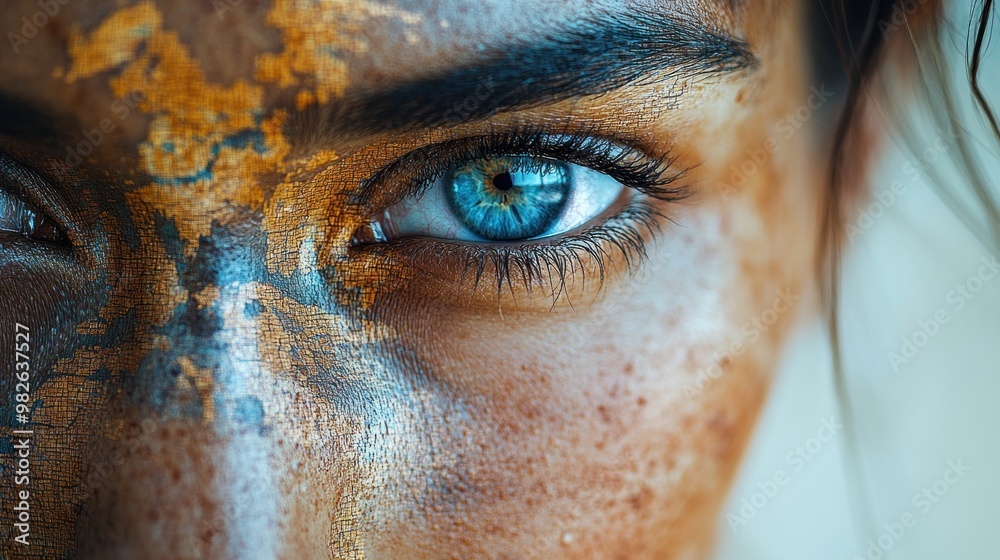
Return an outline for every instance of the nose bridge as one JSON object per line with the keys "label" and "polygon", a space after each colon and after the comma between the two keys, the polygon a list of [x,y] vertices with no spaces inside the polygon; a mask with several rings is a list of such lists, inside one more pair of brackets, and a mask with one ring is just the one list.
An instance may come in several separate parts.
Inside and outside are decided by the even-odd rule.
{"label": "nose bridge", "polygon": [[199,236],[196,244],[185,241],[174,225],[178,217],[168,218],[145,209],[143,213],[155,226],[148,231],[148,253],[156,257],[142,267],[140,283],[149,287],[137,296],[148,313],[149,325],[138,324],[149,331],[138,335],[143,344],[141,362],[129,381],[135,404],[145,406],[165,416],[198,419],[211,426],[225,426],[227,422],[216,422],[217,418],[259,425],[262,406],[258,393],[274,386],[260,383],[271,373],[260,357],[258,341],[261,331],[256,324],[255,311],[260,305],[257,288],[266,277],[263,264],[266,240],[258,215],[249,210],[233,211],[225,224],[213,222],[207,234]]}
{"label": "nose bridge", "polygon": [[278,558],[280,539],[276,532],[282,521],[281,485],[287,469],[274,458],[274,434],[266,427],[265,402],[273,411],[279,391],[275,372],[261,359],[252,309],[258,304],[255,284],[222,287],[206,283],[183,304],[166,325],[151,328],[141,364],[126,383],[120,417],[121,433],[92,452],[90,496],[81,519],[81,556],[96,558]]}
{"label": "nose bridge", "polygon": [[303,558],[320,557],[363,558],[364,494],[385,476],[385,458],[398,452],[399,441],[378,437],[369,425],[401,408],[395,378],[382,351],[369,344],[385,334],[356,322],[333,303],[335,289],[317,272],[271,273],[264,264],[267,244],[260,223],[250,219],[234,225],[216,225],[194,248],[179,243],[166,225],[150,236],[165,250],[149,249],[151,255],[167,253],[135,268],[140,279],[121,300],[136,303],[132,346],[116,361],[123,364],[116,410],[108,410],[106,431],[111,435],[90,451],[91,478],[78,525],[81,558]]}
{"label": "nose bridge", "polygon": [[[163,274],[156,266],[143,270],[144,282],[152,286],[143,296],[142,306],[152,310],[149,317],[162,317],[163,321],[137,325],[142,346],[142,357],[137,369],[128,381],[135,404],[147,407],[165,416],[200,419],[212,425],[220,412],[224,418],[259,424],[260,398],[254,394],[268,387],[259,383],[271,373],[261,359],[257,338],[261,335],[255,317],[260,305],[257,289],[260,276],[259,240],[225,233],[214,232],[199,242],[199,247],[192,257],[175,256],[176,274]],[[162,298],[169,293],[184,294],[179,298]]]}
{"label": "nose bridge", "polygon": [[180,239],[174,220],[140,205],[135,213],[144,242],[122,263],[126,276],[114,286],[111,299],[132,327],[130,331],[109,333],[126,340],[119,355],[107,355],[107,362],[121,364],[120,390],[103,423],[103,433],[89,452],[87,494],[78,524],[79,552],[84,558],[276,558],[281,556],[279,534],[284,509],[280,491],[289,471],[273,450],[281,434],[270,428],[266,413],[282,408],[283,392],[290,393],[273,356],[262,356],[261,336],[277,336],[273,322],[261,327],[259,289],[266,282],[263,263],[266,245],[259,222],[250,211],[227,225],[216,224],[192,246]]}
{"label": "nose bridge", "polygon": [[277,558],[279,537],[276,533],[283,508],[280,498],[280,485],[286,473],[284,467],[277,463],[272,452],[273,440],[265,419],[265,401],[273,411],[277,403],[280,372],[272,370],[261,357],[258,344],[259,328],[250,309],[259,304],[255,284],[237,285],[221,288],[209,284],[193,297],[199,314],[207,312],[215,317],[214,328],[205,330],[192,341],[193,355],[203,359],[200,365],[192,357],[178,356],[183,374],[194,387],[202,404],[201,427],[213,435],[216,444],[207,449],[192,449],[192,453],[211,453],[215,468],[209,476],[214,485],[214,495],[219,505],[210,529],[224,532],[227,555],[236,558],[256,555],[260,558]]}

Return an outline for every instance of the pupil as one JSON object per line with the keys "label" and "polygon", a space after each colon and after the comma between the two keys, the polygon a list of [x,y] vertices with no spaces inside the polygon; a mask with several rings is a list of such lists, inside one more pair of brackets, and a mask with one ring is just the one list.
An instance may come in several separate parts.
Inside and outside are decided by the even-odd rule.
{"label": "pupil", "polygon": [[511,175],[508,171],[497,175],[493,179],[493,184],[495,188],[501,191],[507,191],[514,187]]}

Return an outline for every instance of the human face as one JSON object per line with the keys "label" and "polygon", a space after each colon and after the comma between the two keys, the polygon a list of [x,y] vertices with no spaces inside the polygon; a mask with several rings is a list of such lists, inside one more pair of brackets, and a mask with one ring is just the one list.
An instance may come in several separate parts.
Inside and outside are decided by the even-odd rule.
{"label": "human face", "polygon": [[[629,2],[408,0],[387,3],[321,0],[105,3],[73,0],[36,26],[34,3],[4,3],[0,18],[18,37],[0,59],[0,136],[6,201],[25,200],[52,225],[0,234],[0,357],[5,365],[30,359],[30,423],[30,475],[23,486],[4,475],[5,489],[30,491],[30,546],[3,540],[16,557],[156,558],[697,558],[708,554],[716,517],[759,408],[813,256],[816,188],[808,137],[783,135],[779,122],[806,100],[798,9],[788,3],[715,1]],[[533,241],[448,239],[459,229],[426,223],[407,234],[399,209],[434,199],[408,194],[420,175],[458,153],[485,159],[528,156],[598,169],[629,185],[607,206],[571,228]],[[16,322],[31,332],[27,358],[14,356]],[[409,213],[445,219],[452,210],[444,206]],[[5,374],[2,387],[14,398],[16,378]],[[5,532],[17,520],[3,508]],[[643,168],[673,181],[650,181]]]}

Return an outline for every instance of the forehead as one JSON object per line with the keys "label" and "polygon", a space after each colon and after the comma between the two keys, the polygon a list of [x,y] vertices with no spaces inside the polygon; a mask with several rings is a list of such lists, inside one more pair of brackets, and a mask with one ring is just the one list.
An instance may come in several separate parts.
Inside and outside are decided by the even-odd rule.
{"label": "forehead", "polygon": [[170,34],[209,81],[227,85],[239,81],[286,85],[293,80],[323,82],[333,94],[349,88],[362,91],[383,88],[397,82],[438,74],[452,67],[471,63],[486,50],[536,41],[586,20],[601,21],[635,10],[653,10],[668,16],[707,24],[711,29],[734,30],[737,11],[728,0],[628,1],[537,0],[512,2],[508,0],[400,0],[388,2],[349,0],[233,0],[158,2],[147,0],[120,5],[94,0],[78,0],[61,5],[55,15],[37,14],[37,4],[7,3],[0,7],[0,20],[20,38],[10,38],[13,55],[0,57],[0,70],[8,79],[0,88],[48,101],[57,106],[84,104],[80,112],[86,113],[87,89],[104,87],[101,79],[91,79],[65,87],[73,65],[91,64],[93,77],[108,77],[120,68],[122,61],[143,51],[142,40],[155,33]]}

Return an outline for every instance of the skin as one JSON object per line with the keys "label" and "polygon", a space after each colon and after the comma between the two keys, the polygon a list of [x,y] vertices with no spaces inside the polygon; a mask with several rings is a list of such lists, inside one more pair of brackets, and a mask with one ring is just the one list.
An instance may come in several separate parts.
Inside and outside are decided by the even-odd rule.
{"label": "skin", "polygon": [[[633,85],[603,96],[582,97],[441,129],[318,140],[295,131],[298,111],[475,61],[478,43],[503,47],[524,34],[622,5],[548,0],[511,8],[502,0],[371,4],[324,0],[311,8],[288,1],[244,2],[219,15],[207,2],[135,3],[123,6],[74,0],[16,55],[0,57],[4,92],[39,103],[72,120],[49,147],[32,144],[0,127],[0,150],[49,178],[37,191],[38,204],[64,225],[74,248],[62,252],[13,238],[0,243],[0,360],[9,365],[15,321],[32,328],[32,413],[31,546],[12,543],[13,510],[0,510],[4,549],[19,558],[568,558],[689,559],[709,556],[719,513],[799,302],[751,341],[741,333],[745,323],[771,309],[778,290],[801,295],[814,257],[819,161],[804,128],[731,190],[731,174],[774,134],[775,123],[808,99],[798,13],[789,3],[655,2],[649,6],[711,24],[747,41],[758,60],[757,69],[674,84],[684,95],[665,105],[661,88]],[[631,272],[619,253],[608,264],[603,283],[595,281],[596,263],[584,259],[558,295],[514,282],[500,289],[458,274],[448,262],[405,247],[390,251],[351,250],[349,241],[390,196],[378,193],[369,207],[354,203],[349,189],[398,157],[427,144],[527,123],[562,130],[569,123],[592,123],[661,150],[668,146],[695,195],[680,204],[660,203],[662,232],[647,238],[648,260]],[[80,166],[67,167],[64,150],[108,117],[116,126]],[[212,146],[249,127],[264,149],[249,143]],[[4,3],[0,19],[11,30],[27,11]],[[114,102],[140,91],[127,118],[117,118]],[[311,49],[309,40],[330,47],[331,58]],[[5,375],[0,387],[12,396],[14,382]],[[5,472],[4,492],[19,490]]]}

